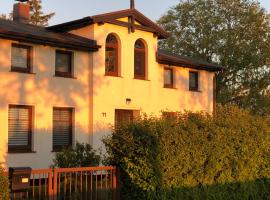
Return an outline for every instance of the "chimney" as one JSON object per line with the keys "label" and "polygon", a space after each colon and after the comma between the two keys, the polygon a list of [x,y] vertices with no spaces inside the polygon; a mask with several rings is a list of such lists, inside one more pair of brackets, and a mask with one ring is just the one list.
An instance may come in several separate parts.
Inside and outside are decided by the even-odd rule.
{"label": "chimney", "polygon": [[14,4],[13,13],[13,21],[24,23],[29,23],[30,17],[30,6],[28,2],[28,0],[15,0],[20,2],[17,2],[19,3]]}
{"label": "chimney", "polygon": [[130,9],[135,9],[135,0],[130,0]]}

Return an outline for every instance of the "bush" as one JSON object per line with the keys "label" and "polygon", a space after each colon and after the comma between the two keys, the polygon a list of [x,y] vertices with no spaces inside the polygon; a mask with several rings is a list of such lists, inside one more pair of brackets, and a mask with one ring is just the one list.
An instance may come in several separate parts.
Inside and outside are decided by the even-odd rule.
{"label": "bush", "polygon": [[216,115],[212,116],[205,113],[178,113],[178,117],[165,119],[153,118],[147,118],[140,120],[116,130],[112,135],[104,140],[107,150],[108,155],[106,159],[109,164],[116,165],[120,171],[121,190],[121,195],[123,199],[128,199],[132,200],[141,199],[199,199],[235,200],[244,199],[270,199],[270,117],[252,116],[249,112],[233,106],[227,106],[223,107],[219,107]]}
{"label": "bush", "polygon": [[0,166],[0,200],[9,200],[9,185],[8,178],[4,176],[3,171],[3,170]]}
{"label": "bush", "polygon": [[84,167],[97,166],[101,163],[100,162],[101,158],[100,157],[95,150],[94,151],[90,144],[84,144],[76,143],[75,149],[71,148],[64,149],[60,152],[57,152],[53,160],[53,167],[66,168]]}

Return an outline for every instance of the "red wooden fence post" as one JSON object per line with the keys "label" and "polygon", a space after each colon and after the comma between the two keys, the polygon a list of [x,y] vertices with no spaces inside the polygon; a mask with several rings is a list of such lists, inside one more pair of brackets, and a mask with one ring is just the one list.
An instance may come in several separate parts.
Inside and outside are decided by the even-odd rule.
{"label": "red wooden fence post", "polygon": [[49,192],[48,190],[49,200],[53,200],[53,194],[54,196],[53,189],[53,179],[52,181],[53,177],[52,175],[53,171],[54,170],[50,169],[49,174],[48,186]]}
{"label": "red wooden fence post", "polygon": [[113,199],[116,200],[117,200],[118,195],[117,194],[117,169],[115,169],[113,175]]}
{"label": "red wooden fence post", "polygon": [[53,183],[53,199],[56,200],[57,200],[57,188],[58,184],[57,186],[58,182],[57,184],[58,178],[58,170],[56,169],[54,169],[54,173],[52,174],[54,174],[53,179],[54,180]]}

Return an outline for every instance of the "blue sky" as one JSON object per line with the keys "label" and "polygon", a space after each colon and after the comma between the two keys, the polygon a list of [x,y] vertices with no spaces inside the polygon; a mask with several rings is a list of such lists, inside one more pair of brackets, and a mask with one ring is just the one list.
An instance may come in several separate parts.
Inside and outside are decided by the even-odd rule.
{"label": "blue sky", "polygon": [[[87,16],[124,9],[129,8],[129,4],[130,0],[42,0],[43,6],[45,12],[55,12],[56,14],[52,20],[50,21],[50,25],[65,22],[72,20],[81,18]],[[180,0],[135,0],[136,4],[136,8],[152,20],[156,20],[163,14],[171,7],[177,4]],[[0,14],[8,13],[12,10],[12,6],[15,0],[0,0]],[[270,13],[270,0],[260,0],[262,6],[266,8]]]}

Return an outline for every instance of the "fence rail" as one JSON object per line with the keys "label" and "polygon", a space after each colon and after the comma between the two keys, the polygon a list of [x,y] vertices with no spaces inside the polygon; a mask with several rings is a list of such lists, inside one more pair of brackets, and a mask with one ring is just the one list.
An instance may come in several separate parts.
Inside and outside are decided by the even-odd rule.
{"label": "fence rail", "polygon": [[[116,168],[111,166],[105,167],[100,167],[94,167],[72,168],[66,168],[44,169],[32,170],[30,183],[31,187],[27,192],[13,193],[10,194],[10,199],[21,199],[19,200],[28,199],[46,199],[50,200],[67,199],[107,200],[117,200],[117,183]],[[4,175],[8,176],[8,172],[5,172]]]}

